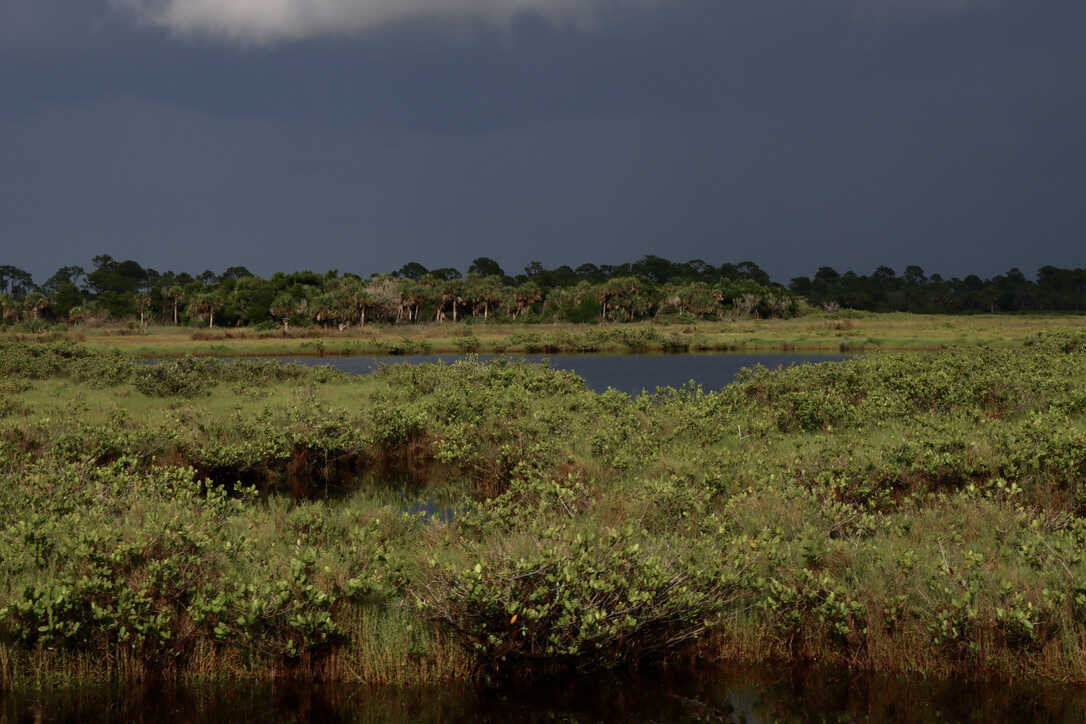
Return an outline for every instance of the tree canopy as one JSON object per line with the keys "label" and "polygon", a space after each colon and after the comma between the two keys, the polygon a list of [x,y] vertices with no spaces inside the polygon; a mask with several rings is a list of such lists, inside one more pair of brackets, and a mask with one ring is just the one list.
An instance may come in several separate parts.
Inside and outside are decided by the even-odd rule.
{"label": "tree canopy", "polygon": [[977,275],[949,279],[909,264],[900,275],[891,266],[879,266],[868,275],[821,266],[812,277],[796,277],[786,286],[776,283],[753,260],[714,265],[700,259],[678,262],[652,255],[618,265],[586,263],[549,268],[534,260],[519,274],[510,277],[495,260],[480,256],[469,263],[466,276],[453,267],[431,269],[413,261],[388,274],[362,275],[334,270],[322,274],[308,270],[261,277],[242,266],[232,266],[220,274],[208,269],[196,276],[186,272],[158,272],[131,260],[120,261],[106,254],[95,257],[90,273],[78,266],[62,266],[39,288],[28,273],[13,266],[0,266],[0,323],[33,325],[127,318],[143,323],[226,325],[312,325],[345,327],[376,322],[392,324],[505,319],[522,321],[621,322],[670,315],[698,319],[793,316],[803,309],[893,311],[928,313],[989,313],[1043,311],[1086,312],[1086,270],[1042,266],[1032,281],[1017,267],[987,280]]}

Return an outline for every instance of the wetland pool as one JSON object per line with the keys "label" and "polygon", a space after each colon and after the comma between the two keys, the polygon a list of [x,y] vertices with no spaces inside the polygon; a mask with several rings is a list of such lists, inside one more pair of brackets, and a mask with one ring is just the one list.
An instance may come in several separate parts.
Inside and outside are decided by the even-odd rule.
{"label": "wetland pool", "polygon": [[[707,391],[717,390],[733,382],[741,369],[761,365],[770,369],[788,365],[843,361],[850,358],[839,354],[694,354],[605,355],[512,355],[478,354],[478,359],[482,361],[505,358],[547,363],[551,368],[572,371],[584,378],[587,386],[599,393],[610,387],[632,395],[640,394],[644,389],[652,393],[658,387],[678,387],[693,381]],[[384,364],[451,362],[464,359],[464,355],[443,355],[344,357],[276,357],[280,362],[294,362],[306,365],[329,365],[352,374],[368,374]]]}

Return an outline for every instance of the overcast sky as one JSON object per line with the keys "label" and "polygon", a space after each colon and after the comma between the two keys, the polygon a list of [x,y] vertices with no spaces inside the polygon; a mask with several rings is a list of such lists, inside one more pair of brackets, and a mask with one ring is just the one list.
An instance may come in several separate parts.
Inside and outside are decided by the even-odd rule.
{"label": "overcast sky", "polygon": [[196,272],[241,264],[260,274],[294,270],[389,271],[409,261],[465,269],[473,257],[491,256],[514,274],[532,259],[546,264],[617,263],[649,254],[714,262],[753,260],[782,282],[826,264],[867,274],[882,263],[901,271],[910,263],[947,276],[1002,273],[1015,265],[1030,275],[1041,265],[1086,267],[1086,4],[1079,0],[78,0],[0,0],[0,263],[26,268],[41,283],[60,265],[83,264],[102,252],[158,269]]}

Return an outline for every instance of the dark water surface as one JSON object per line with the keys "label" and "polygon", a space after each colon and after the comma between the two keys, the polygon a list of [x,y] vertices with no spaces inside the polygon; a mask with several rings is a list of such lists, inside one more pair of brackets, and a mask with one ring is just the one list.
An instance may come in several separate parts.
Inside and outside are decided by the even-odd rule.
{"label": "dark water surface", "polygon": [[63,692],[0,695],[0,722],[303,722],[676,722],[1081,722],[1086,721],[1086,692],[1067,687],[1023,687],[943,681],[930,682],[878,677],[851,677],[841,670],[710,667],[697,670],[584,678],[574,681],[511,685],[496,689],[462,686],[404,689],[340,685],[304,685],[290,682],[221,686],[144,685],[126,688],[70,690]]}
{"label": "dark water surface", "polygon": [[[759,365],[772,369],[779,366],[845,360],[847,356],[828,354],[672,354],[637,355],[506,355],[507,358],[547,362],[552,368],[573,371],[584,378],[589,388],[602,393],[608,386],[635,396],[643,390],[654,391],[658,387],[679,387],[693,380],[707,391],[720,389],[733,381],[741,368]],[[444,355],[359,357],[283,357],[279,361],[313,365],[330,365],[349,373],[362,374],[372,372],[381,364],[436,362],[451,362],[465,358],[461,355]],[[501,355],[479,354],[479,360],[498,359]]]}

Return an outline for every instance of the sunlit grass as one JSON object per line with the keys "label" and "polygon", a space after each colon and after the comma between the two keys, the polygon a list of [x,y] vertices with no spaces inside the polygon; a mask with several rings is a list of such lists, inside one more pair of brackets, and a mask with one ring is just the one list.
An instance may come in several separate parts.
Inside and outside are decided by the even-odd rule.
{"label": "sunlit grass", "polygon": [[[553,338],[558,351],[577,351],[562,340],[588,332],[605,334],[599,352],[659,351],[664,349],[662,338],[673,335],[714,351],[766,351],[770,350],[835,351],[842,347],[893,350],[937,349],[946,346],[989,344],[1003,346],[1016,344],[1040,332],[1086,329],[1086,315],[921,315],[894,313],[841,312],[788,319],[723,321],[689,324],[646,322],[604,325],[488,323],[430,323],[352,328],[343,331],[300,328],[289,333],[231,329],[182,328],[160,325],[141,330],[99,328],[77,329],[70,333],[94,348],[119,349],[146,358],[191,354],[228,357],[355,355],[397,354],[396,347],[409,353],[526,352],[528,347],[516,336],[536,334],[545,341]],[[633,334],[642,331],[657,338],[632,348],[619,339],[620,333]]]}

